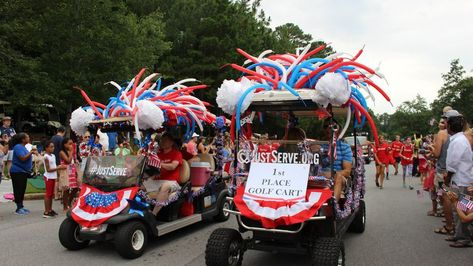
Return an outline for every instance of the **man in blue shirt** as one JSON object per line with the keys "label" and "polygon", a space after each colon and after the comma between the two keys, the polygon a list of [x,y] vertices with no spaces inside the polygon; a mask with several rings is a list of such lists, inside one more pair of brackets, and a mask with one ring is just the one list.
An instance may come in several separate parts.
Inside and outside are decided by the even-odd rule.
{"label": "man in blue shirt", "polygon": [[60,158],[59,154],[61,150],[62,146],[63,139],[65,134],[65,128],[62,126],[60,126],[57,130],[57,134],[52,137],[51,140],[53,142],[54,146],[54,153],[56,160],[56,165],[60,165]]}
{"label": "man in blue shirt", "polygon": [[[338,201],[341,197],[342,191],[348,177],[350,177],[352,168],[353,160],[353,154],[350,145],[345,142],[341,140],[336,140],[336,155],[333,161],[333,171],[335,172],[334,179],[335,177],[334,194],[335,197]],[[328,161],[322,162],[322,170],[326,177],[332,177],[329,157]],[[332,135],[330,123],[327,119],[324,123],[324,128],[326,135],[325,139],[330,141]],[[330,145],[326,144],[322,146],[323,149],[328,150]],[[336,123],[331,126],[337,126],[339,127]]]}

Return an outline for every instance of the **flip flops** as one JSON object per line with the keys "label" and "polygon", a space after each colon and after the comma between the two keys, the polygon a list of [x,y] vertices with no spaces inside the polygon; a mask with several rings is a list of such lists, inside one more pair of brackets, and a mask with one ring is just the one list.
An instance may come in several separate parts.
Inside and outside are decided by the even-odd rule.
{"label": "flip flops", "polygon": [[435,229],[434,232],[438,234],[449,235],[453,235],[455,231],[454,228],[450,228],[450,229],[445,226],[443,226],[443,227]]}
{"label": "flip flops", "polygon": [[448,246],[456,248],[462,248],[473,247],[473,243],[471,242],[467,243],[457,242],[459,241],[452,243]]}

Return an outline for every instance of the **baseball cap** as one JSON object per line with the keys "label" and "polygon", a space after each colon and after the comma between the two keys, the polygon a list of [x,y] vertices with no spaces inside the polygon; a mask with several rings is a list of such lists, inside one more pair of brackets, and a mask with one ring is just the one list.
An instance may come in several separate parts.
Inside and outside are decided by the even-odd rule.
{"label": "baseball cap", "polygon": [[199,136],[197,133],[193,133],[192,138],[196,137],[200,137]]}
{"label": "baseball cap", "polygon": [[458,117],[463,116],[456,110],[450,110],[446,112],[442,115],[442,118],[444,118],[448,119],[454,117]]}

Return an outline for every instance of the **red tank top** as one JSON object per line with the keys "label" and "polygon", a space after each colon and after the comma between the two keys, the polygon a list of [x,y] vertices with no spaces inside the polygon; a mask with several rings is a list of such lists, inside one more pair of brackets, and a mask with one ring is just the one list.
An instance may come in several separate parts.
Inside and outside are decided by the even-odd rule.
{"label": "red tank top", "polygon": [[393,143],[392,141],[391,147],[392,145],[393,155],[395,157],[400,157],[400,153],[401,149],[403,146],[402,142],[398,141],[394,141]]}
{"label": "red tank top", "polygon": [[379,148],[378,146],[377,149],[376,154],[378,158],[379,161],[384,164],[389,163],[389,154],[390,148],[388,144],[389,143],[383,142],[385,143],[380,144]]}
{"label": "red tank top", "polygon": [[[401,155],[408,158],[412,158],[413,154],[413,146],[412,144],[408,144],[403,146],[403,151],[402,149]],[[402,158],[401,163],[402,165],[406,165],[414,163],[412,159],[408,159]]]}

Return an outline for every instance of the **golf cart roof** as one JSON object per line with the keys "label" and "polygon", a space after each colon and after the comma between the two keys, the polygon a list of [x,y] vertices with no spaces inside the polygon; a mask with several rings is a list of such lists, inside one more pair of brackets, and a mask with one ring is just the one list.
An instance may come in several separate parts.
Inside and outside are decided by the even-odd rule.
{"label": "golf cart roof", "polygon": [[[293,95],[290,91],[284,90],[280,90],[262,91],[258,93],[255,93],[251,104],[249,108],[250,111],[294,111],[296,115],[301,116],[309,115],[314,116],[314,110],[321,108],[319,105],[312,100],[314,89],[300,89],[296,91],[300,94],[300,98]],[[333,107],[332,112],[336,115],[342,115],[346,114],[346,108],[338,107]]]}
{"label": "golf cart roof", "polygon": [[124,117],[115,117],[103,119],[91,121],[89,124],[103,124],[108,123],[125,122],[133,122],[131,116],[128,116]]}

